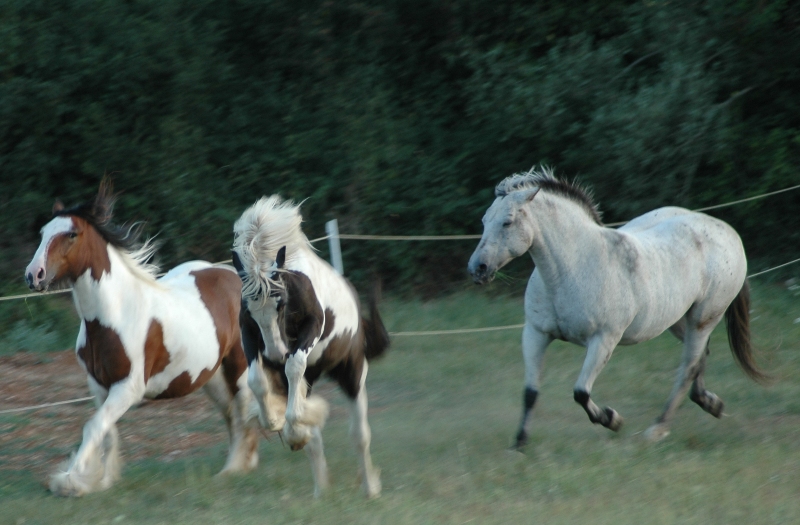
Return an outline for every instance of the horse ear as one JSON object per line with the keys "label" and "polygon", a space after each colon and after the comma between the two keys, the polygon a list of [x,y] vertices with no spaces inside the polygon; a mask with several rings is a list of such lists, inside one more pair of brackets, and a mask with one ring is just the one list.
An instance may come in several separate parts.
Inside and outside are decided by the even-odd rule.
{"label": "horse ear", "polygon": [[283,268],[285,263],[286,246],[283,246],[278,250],[276,258],[276,268]]}
{"label": "horse ear", "polygon": [[530,194],[526,196],[525,202],[529,202],[533,200],[540,190],[538,187],[530,191]]}
{"label": "horse ear", "polygon": [[64,206],[62,202],[58,199],[56,199],[52,209],[52,214],[54,215],[63,210],[64,210]]}
{"label": "horse ear", "polygon": [[240,258],[238,254],[235,250],[231,250],[232,259],[232,263],[234,267],[240,275],[244,272],[243,264],[242,263]]}

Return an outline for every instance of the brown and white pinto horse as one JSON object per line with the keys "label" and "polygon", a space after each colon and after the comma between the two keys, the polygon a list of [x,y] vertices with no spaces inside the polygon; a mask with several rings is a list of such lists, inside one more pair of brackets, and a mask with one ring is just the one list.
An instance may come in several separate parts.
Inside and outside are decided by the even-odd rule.
{"label": "brown and white pinto horse", "polygon": [[104,180],[94,201],[66,210],[58,201],[53,210],[54,218],[41,230],[42,241],[26,271],[26,280],[32,290],[45,291],[51,286],[72,286],[74,303],[81,320],[76,349],[78,360],[87,373],[89,389],[94,394],[98,412],[84,426],[82,443],[77,453],[50,480],[50,490],[60,496],[78,496],[110,487],[119,478],[120,466],[116,422],[129,408],[146,398],[155,399],[184,396],[203,386],[226,420],[230,437],[229,455],[221,474],[251,470],[258,464],[258,428],[247,421],[253,396],[246,384],[247,363],[242,349],[238,320],[241,301],[241,281],[232,268],[215,267],[201,260],[182,264],[156,280],[156,267],[146,264],[155,248],[148,242],[136,249],[141,227],[117,227],[110,223],[114,201],[109,182]]}
{"label": "brown and white pinto horse", "polygon": [[362,487],[369,498],[379,496],[381,489],[379,470],[373,467],[369,449],[371,433],[367,418],[367,398],[365,383],[368,368],[367,361],[384,354],[389,345],[389,337],[376,308],[377,296],[371,299],[369,320],[361,317],[357,294],[352,285],[314,252],[300,227],[302,219],[297,206],[274,196],[260,200],[246,211],[234,226],[233,263],[243,280],[243,303],[240,319],[243,343],[249,366],[248,382],[260,406],[259,417],[262,425],[271,430],[281,430],[293,450],[305,448],[310,460],[315,483],[315,496],[319,497],[329,484],[320,430],[328,413],[327,404],[320,396],[308,395],[308,388],[324,373],[337,382],[351,402],[351,421],[350,434],[359,457]]}

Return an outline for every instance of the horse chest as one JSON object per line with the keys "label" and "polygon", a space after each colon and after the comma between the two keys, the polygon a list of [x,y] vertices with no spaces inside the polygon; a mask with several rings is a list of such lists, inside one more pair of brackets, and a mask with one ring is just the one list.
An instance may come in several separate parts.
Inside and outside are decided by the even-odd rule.
{"label": "horse chest", "polygon": [[113,384],[128,378],[132,367],[131,361],[117,332],[111,328],[103,326],[98,320],[83,321],[76,350],[77,356],[84,366],[88,374],[99,384],[108,390]]}

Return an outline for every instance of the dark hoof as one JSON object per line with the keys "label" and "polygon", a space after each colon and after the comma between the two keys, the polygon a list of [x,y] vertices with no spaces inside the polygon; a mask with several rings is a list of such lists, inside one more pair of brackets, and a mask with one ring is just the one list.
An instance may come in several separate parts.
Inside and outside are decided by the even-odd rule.
{"label": "dark hoof", "polygon": [[515,444],[512,446],[512,450],[522,451],[528,443],[528,437],[527,433],[522,429],[516,436]]}
{"label": "dark hoof", "polygon": [[706,407],[704,407],[707,412],[716,418],[721,418],[724,407],[724,402],[718,397],[714,394],[709,393],[708,396],[710,398]]}
{"label": "dark hoof", "polygon": [[619,431],[624,421],[622,417],[614,410],[608,407],[604,407],[604,412],[609,422],[603,425],[615,432]]}

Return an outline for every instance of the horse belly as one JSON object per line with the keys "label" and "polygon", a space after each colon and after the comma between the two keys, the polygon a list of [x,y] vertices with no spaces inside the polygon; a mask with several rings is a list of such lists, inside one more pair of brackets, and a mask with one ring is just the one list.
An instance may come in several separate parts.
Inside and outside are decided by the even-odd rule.
{"label": "horse belly", "polygon": [[159,314],[153,318],[148,335],[148,343],[145,349],[145,361],[155,365],[146,383],[146,396],[152,398],[177,397],[188,394],[205,384],[215,371],[221,362],[222,354],[215,324],[211,314],[199,298],[190,293],[186,293],[175,300],[160,303]]}

